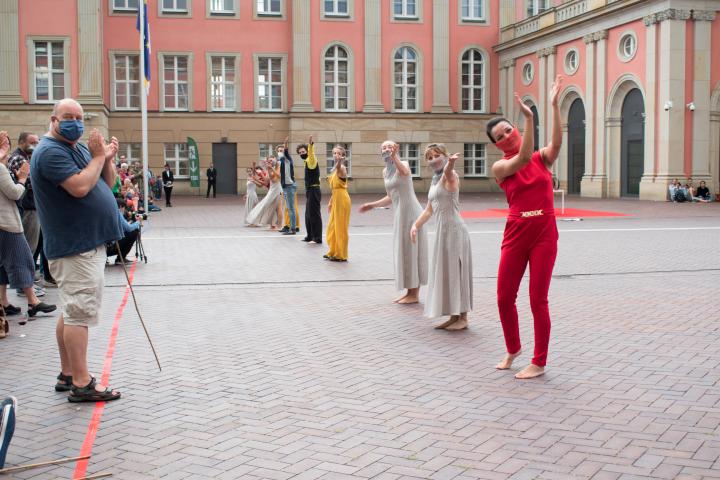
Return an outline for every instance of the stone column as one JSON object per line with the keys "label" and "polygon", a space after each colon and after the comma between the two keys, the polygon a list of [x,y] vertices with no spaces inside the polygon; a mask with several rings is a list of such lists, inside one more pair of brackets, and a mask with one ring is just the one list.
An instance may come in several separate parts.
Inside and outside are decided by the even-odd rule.
{"label": "stone column", "polygon": [[605,123],[606,113],[607,47],[608,30],[602,30],[593,34],[593,38],[596,43],[595,51],[596,57],[596,79],[594,88],[595,100],[595,117],[596,121],[595,126],[595,164],[594,181],[599,182],[604,186],[602,188],[603,196],[607,196],[607,163],[609,159],[606,147]]}
{"label": "stone column", "polygon": [[[686,41],[686,21],[690,16],[690,11],[670,9],[656,14],[658,25],[660,30],[659,59],[659,75],[657,79],[658,98],[659,106],[663,106],[668,101],[672,101],[673,107],[669,110],[657,108],[657,155],[659,162],[658,175],[670,176],[684,176],[684,164],[685,152],[684,148],[685,108],[685,67]],[[663,190],[662,200],[667,198]]]}
{"label": "stone column", "polygon": [[[644,163],[643,174],[640,185],[640,197],[645,198],[647,191],[658,189],[653,185],[657,180],[655,141],[655,134],[657,103],[657,81],[656,74],[658,49],[657,42],[657,27],[654,14],[644,17],[644,22],[646,26],[646,34],[645,38],[646,50],[645,96]],[[661,188],[666,188],[664,183]]]}
{"label": "stone column", "polygon": [[84,105],[91,104],[103,104],[103,60],[102,29],[102,11],[101,0],[77,0],[78,30],[79,83],[77,100]]}
{"label": "stone column", "polygon": [[313,108],[311,100],[311,55],[310,0],[293,0],[292,7],[292,26],[293,60],[292,76],[293,82],[293,102],[291,108],[291,112],[312,112]]}
{"label": "stone column", "polygon": [[363,112],[372,113],[380,113],[385,111],[381,97],[381,0],[365,0],[365,103],[363,107]]}
{"label": "stone column", "polygon": [[710,128],[711,72],[711,25],[716,16],[715,11],[692,10],[695,30],[694,35],[694,75],[692,100],[696,109],[691,113],[693,117],[693,126],[692,130],[693,138],[692,174],[694,180],[704,180],[709,183],[711,154],[710,147]]}
{"label": "stone column", "polygon": [[451,113],[452,109],[449,102],[449,64],[450,60],[449,37],[449,9],[445,0],[433,0],[433,103],[431,109],[432,113]]}
{"label": "stone column", "polygon": [[552,137],[552,108],[551,99],[549,93],[551,86],[555,80],[556,72],[556,47],[550,47],[547,51],[546,76],[546,107],[545,105],[546,113],[546,123],[547,127],[546,132],[546,137],[549,141]]}
{"label": "stone column", "polygon": [[583,36],[583,40],[586,45],[585,61],[586,77],[586,99],[585,106],[586,110],[585,139],[585,170],[581,182],[581,196],[601,197],[602,193],[593,182],[592,177],[595,171],[594,146],[595,110],[595,72],[594,68],[595,58],[595,46],[593,34]]}
{"label": "stone column", "polygon": [[[507,111],[507,68],[501,63],[499,67],[499,98],[500,110],[504,115]],[[460,103],[460,111],[462,107]]]}
{"label": "stone column", "polygon": [[515,23],[515,0],[500,0],[500,22],[499,24],[501,29],[505,27],[509,26]]}
{"label": "stone column", "polygon": [[505,64],[507,68],[507,108],[505,111],[505,117],[513,123],[515,122],[515,115],[516,103],[514,95],[515,91],[514,83],[515,77],[515,70],[516,60],[512,59],[506,62]]}
{"label": "stone column", "polygon": [[537,144],[541,149],[545,144],[547,123],[546,120],[546,102],[547,92],[546,94],[547,84],[546,80],[547,70],[546,66],[547,58],[544,49],[536,53],[539,57],[538,66],[538,104],[537,106],[539,123]]}
{"label": "stone column", "polygon": [[0,0],[0,66],[0,103],[7,104],[19,104],[23,103],[20,88],[20,68],[19,45],[19,36],[18,27],[19,23],[18,10],[18,0]]}

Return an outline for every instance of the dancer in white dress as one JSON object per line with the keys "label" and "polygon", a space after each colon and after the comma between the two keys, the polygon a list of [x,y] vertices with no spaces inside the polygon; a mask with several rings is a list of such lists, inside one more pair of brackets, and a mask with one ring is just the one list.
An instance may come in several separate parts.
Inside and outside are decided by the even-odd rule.
{"label": "dancer in white dress", "polygon": [[270,182],[270,186],[266,195],[255,207],[250,213],[247,218],[248,223],[257,225],[268,224],[273,228],[277,228],[273,222],[277,216],[278,199],[282,190],[280,183],[280,166],[274,157],[270,157],[266,162],[268,175]]}
{"label": "dancer in white dress", "polygon": [[467,312],[472,309],[473,297],[472,256],[470,239],[468,230],[460,215],[459,200],[459,178],[453,167],[460,154],[448,155],[446,147],[442,144],[429,144],[425,152],[425,158],[433,171],[434,175],[428,198],[427,207],[417,219],[411,229],[411,240],[417,242],[418,232],[431,216],[435,215],[437,228],[434,247],[431,256],[430,272],[425,309],[425,316],[432,318],[449,314],[448,320],[435,327],[450,330],[462,330],[468,327]]}
{"label": "dancer in white dress", "polygon": [[394,212],[393,233],[393,245],[395,276],[395,286],[397,290],[407,289],[406,293],[392,302],[402,304],[413,304],[419,301],[419,286],[427,284],[428,259],[427,246],[427,236],[424,230],[419,232],[417,242],[409,242],[409,233],[414,221],[423,211],[414,191],[410,167],[408,162],[401,160],[399,156],[399,145],[395,142],[388,140],[381,145],[381,153],[386,165],[383,174],[387,195],[378,201],[366,203],[359,208],[359,212],[363,213],[375,208],[393,205]]}
{"label": "dancer in white dress", "polygon": [[257,205],[259,201],[256,190],[257,184],[256,174],[254,168],[248,168],[247,171],[248,178],[247,183],[245,203],[245,224],[249,226],[256,226],[248,222],[248,217],[253,208]]}

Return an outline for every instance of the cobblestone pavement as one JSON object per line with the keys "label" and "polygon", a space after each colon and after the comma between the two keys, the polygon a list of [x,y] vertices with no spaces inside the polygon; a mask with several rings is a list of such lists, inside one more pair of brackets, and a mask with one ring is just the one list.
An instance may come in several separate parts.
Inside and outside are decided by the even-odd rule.
{"label": "cobblestone pavement", "polygon": [[[431,329],[433,321],[421,317],[422,306],[393,306],[391,210],[357,214],[357,207],[372,197],[354,195],[349,263],[323,262],[324,248],[273,232],[242,227],[243,210],[241,198],[180,198],[145,225],[144,244],[150,262],[136,265],[134,290],[164,366],[159,373],[130,300],[122,311],[111,369],[111,384],[123,391],[123,399],[104,406],[87,473],[112,472],[115,479],[438,479],[694,479],[720,477],[720,204],[699,205],[568,198],[567,207],[630,213],[629,217],[559,221],[560,247],[550,298],[553,326],[547,375],[527,382],[492,368],[504,352],[495,299],[495,283],[503,219],[468,220],[474,254],[475,304],[469,331],[451,333]],[[11,393],[19,399],[18,424],[6,465],[79,455],[95,405],[73,405],[51,388],[58,370],[53,315],[20,326],[11,319],[11,337],[0,341],[0,396]],[[90,361],[94,372],[101,374],[114,318],[127,289],[121,269],[108,266],[102,324],[91,331]],[[524,281],[518,301],[525,352],[514,370],[527,364],[532,350],[532,323]],[[72,479],[75,464],[19,473],[10,478]],[[461,199],[465,210],[505,207],[501,195],[466,195]],[[57,292],[49,289],[46,299],[57,300]]]}

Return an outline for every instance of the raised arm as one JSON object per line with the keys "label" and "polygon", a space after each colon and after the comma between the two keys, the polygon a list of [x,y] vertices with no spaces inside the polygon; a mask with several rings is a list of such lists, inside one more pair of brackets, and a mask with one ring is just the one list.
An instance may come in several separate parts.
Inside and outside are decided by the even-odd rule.
{"label": "raised arm", "polygon": [[447,191],[456,191],[458,187],[458,177],[454,169],[455,162],[456,162],[460,155],[459,153],[454,153],[448,157],[448,161],[443,170],[443,177],[442,181],[444,181],[446,185]]}
{"label": "raised arm", "polygon": [[408,163],[401,160],[399,155],[398,148],[398,144],[393,144],[393,151],[392,160],[399,174],[403,176],[407,176],[411,175],[411,171]]}
{"label": "raised arm", "polygon": [[532,156],[534,143],[534,132],[533,115],[531,110],[522,100],[516,92],[515,96],[525,120],[525,126],[521,146],[517,155],[510,158],[496,161],[491,168],[491,172],[499,183],[505,178],[513,174],[528,164]]}
{"label": "raised arm", "polygon": [[553,120],[552,137],[548,145],[540,150],[543,160],[548,167],[552,167],[552,166],[557,158],[562,144],[562,135],[560,115],[558,103],[558,97],[561,87],[563,79],[562,75],[558,75],[555,80],[551,88],[550,97],[553,115]]}

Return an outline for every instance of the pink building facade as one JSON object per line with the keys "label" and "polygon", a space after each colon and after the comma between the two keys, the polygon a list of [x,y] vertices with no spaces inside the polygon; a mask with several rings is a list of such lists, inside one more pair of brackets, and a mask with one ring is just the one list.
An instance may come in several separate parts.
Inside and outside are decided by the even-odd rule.
{"label": "pink building facade", "polygon": [[[498,191],[488,173],[499,154],[484,135],[486,121],[499,113],[517,120],[511,94],[516,90],[537,110],[539,141],[546,141],[549,132],[547,91],[556,72],[567,77],[561,101],[566,143],[555,173],[564,189],[587,196],[664,199],[668,181],[674,177],[704,179],[716,192],[720,159],[720,50],[719,1],[634,1],[375,0],[148,0],[152,43],[148,157],[155,172],[167,162],[175,170],[179,192],[201,193],[189,185],[187,137],[198,143],[202,170],[213,160],[220,171],[220,192],[244,193],[246,167],[263,157],[288,135],[293,148],[313,134],[323,165],[337,142],[349,148],[351,191],[382,191],[379,143],[388,138],[400,142],[403,156],[412,164],[418,191],[428,188],[430,175],[421,157],[425,144],[439,141],[464,154],[463,191]],[[67,95],[79,99],[85,107],[87,127],[97,127],[120,138],[123,153],[132,160],[140,156],[138,33],[135,29],[137,0],[0,0],[0,126],[14,134],[22,130],[45,131],[51,103]],[[662,109],[668,100],[674,107]]]}
{"label": "pink building facade", "polygon": [[[678,1],[602,0],[540,2],[501,2],[500,39],[496,48],[500,71],[500,105],[508,117],[518,120],[517,109],[512,103],[512,92],[517,91],[528,104],[537,108],[539,143],[546,142],[550,134],[548,89],[556,74],[565,76],[565,85],[560,97],[564,144],[555,172],[561,187],[571,192],[593,197],[638,197],[642,199],[666,200],[671,179],[705,181],[713,193],[719,192],[720,150],[720,19],[717,15],[720,5],[718,1]],[[537,9],[529,15],[531,6]]]}

